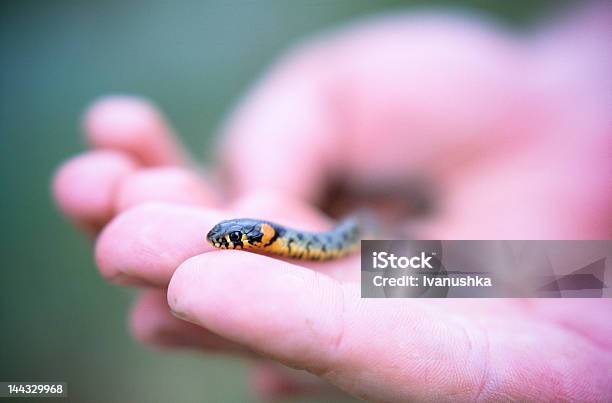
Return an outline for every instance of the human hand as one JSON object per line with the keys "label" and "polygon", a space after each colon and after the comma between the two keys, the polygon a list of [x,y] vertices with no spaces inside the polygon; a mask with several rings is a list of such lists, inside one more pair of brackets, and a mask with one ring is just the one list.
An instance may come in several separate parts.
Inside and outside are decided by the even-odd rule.
{"label": "human hand", "polygon": [[[253,254],[228,251],[209,253],[202,241],[203,233],[222,217],[238,212],[314,229],[326,223],[299,200],[316,200],[329,170],[339,167],[353,178],[386,179],[390,172],[425,172],[443,191],[443,214],[419,224],[418,233],[436,237],[577,237],[603,237],[610,227],[592,219],[592,208],[605,209],[608,194],[588,192],[583,200],[555,204],[551,213],[550,201],[566,200],[566,188],[599,180],[604,159],[580,158],[578,151],[602,149],[603,137],[579,145],[578,132],[554,136],[550,133],[567,125],[546,121],[547,132],[541,134],[542,119],[537,118],[538,128],[529,127],[535,111],[558,110],[563,104],[550,106],[541,95],[527,107],[520,106],[525,91],[532,96],[531,83],[504,84],[506,67],[525,66],[520,44],[489,42],[487,30],[463,33],[461,44],[487,56],[481,61],[468,58],[467,68],[450,70],[469,76],[467,88],[480,88],[461,106],[447,96],[428,87],[427,81],[398,71],[366,79],[371,67],[346,73],[358,74],[359,79],[345,79],[344,84],[361,83],[359,87],[332,95],[368,103],[357,109],[328,110],[318,91],[336,82],[318,69],[329,66],[326,56],[337,53],[360,65],[368,61],[353,58],[363,52],[383,66],[385,59],[360,46],[383,43],[378,35],[395,37],[398,33],[385,25],[369,29],[375,40],[358,31],[323,53],[310,46],[271,74],[230,125],[226,158],[235,194],[248,195],[226,205],[230,211],[214,211],[215,203],[177,200],[197,206],[189,208],[166,204],[137,207],[115,219],[98,240],[97,253],[102,273],[117,282],[155,285],[163,289],[173,277],[167,299],[178,314],[213,332],[210,337],[240,349],[245,347],[289,365],[308,369],[351,393],[376,400],[420,399],[453,395],[458,399],[508,397],[527,399],[568,398],[581,400],[606,396],[609,378],[595,371],[602,365],[610,364],[609,325],[598,321],[612,310],[606,301],[488,301],[484,308],[481,301],[360,301],[350,278],[357,272],[357,261],[337,261],[330,267],[310,267],[326,271],[321,275],[296,265]],[[420,110],[408,119],[394,98],[406,96],[397,78],[423,87],[410,93],[409,105],[429,105],[430,114]],[[201,337],[198,328],[164,317],[168,322],[161,333]],[[458,155],[457,150],[485,153],[466,165],[437,157]],[[350,121],[349,128],[339,130],[333,116],[349,117],[382,116],[368,121]],[[571,177],[556,177],[572,148]],[[419,27],[433,34],[448,26],[446,22]],[[154,317],[148,309],[137,309],[134,317],[146,321]],[[151,199],[169,195],[192,195],[192,191],[174,192],[172,187]],[[567,141],[554,152],[542,151],[560,139]],[[347,132],[354,133],[355,146],[347,152]],[[531,174],[552,166],[543,179],[534,179]],[[282,195],[260,195],[266,189],[283,189]],[[513,197],[501,201],[487,196],[497,192]],[[560,229],[554,219],[572,213]],[[528,147],[513,138],[518,133],[527,138]],[[404,133],[427,132],[423,139]],[[543,381],[535,388],[531,380],[535,376]],[[373,149],[387,158],[373,159]],[[338,50],[356,48],[348,56]],[[478,122],[480,109],[488,121]],[[487,138],[499,130],[501,138]],[[452,77],[448,85],[457,93]],[[543,200],[540,206],[526,201]],[[499,215],[500,208],[513,213]],[[455,26],[448,35],[456,38]],[[483,74],[500,69],[500,74]],[[503,157],[497,152],[503,143]]]}
{"label": "human hand", "polygon": [[[134,337],[145,344],[163,348],[195,348],[211,352],[254,355],[243,347],[171,315],[167,304],[166,289],[171,274],[177,266],[189,257],[210,250],[205,241],[205,232],[224,216],[217,208],[220,204],[218,192],[194,165],[161,115],[152,105],[141,99],[130,97],[109,97],[96,102],[89,110],[84,119],[84,129],[92,149],[65,162],[55,175],[53,189],[56,201],[64,214],[89,235],[96,236],[113,220],[106,232],[111,234],[98,240],[97,262],[104,277],[117,284],[139,287],[139,295],[132,310],[130,323]],[[331,389],[327,385],[261,359],[253,360],[251,375],[252,388],[262,397],[274,397],[300,393],[319,393]],[[243,203],[258,217],[275,205],[266,200],[269,196],[251,198]],[[156,218],[152,220],[139,214],[152,210]],[[198,217],[182,214],[181,207],[187,212],[198,211]],[[310,216],[317,216],[319,226],[326,223],[317,212]],[[304,216],[304,212],[292,211],[291,218]],[[120,241],[128,238],[132,240],[121,246]],[[257,205],[264,205],[264,210],[257,209]],[[115,239],[120,242],[107,245]],[[158,216],[155,209],[163,210]]]}

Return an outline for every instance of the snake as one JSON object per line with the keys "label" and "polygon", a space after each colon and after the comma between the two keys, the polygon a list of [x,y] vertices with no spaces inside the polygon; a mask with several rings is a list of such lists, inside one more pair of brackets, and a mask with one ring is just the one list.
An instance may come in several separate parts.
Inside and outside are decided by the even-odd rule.
{"label": "snake", "polygon": [[323,232],[309,232],[291,228],[265,220],[244,218],[225,220],[218,223],[209,231],[206,237],[208,242],[217,249],[238,249],[265,253],[299,260],[322,261],[341,258],[357,250],[360,245],[360,227],[357,219],[353,217],[347,217],[330,230]]}

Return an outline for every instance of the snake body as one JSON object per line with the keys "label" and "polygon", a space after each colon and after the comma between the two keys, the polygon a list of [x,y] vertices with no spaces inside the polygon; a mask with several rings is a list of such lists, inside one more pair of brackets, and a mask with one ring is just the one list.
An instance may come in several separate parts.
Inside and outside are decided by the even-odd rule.
{"label": "snake body", "polygon": [[348,218],[339,223],[336,227],[326,232],[312,232],[302,231],[286,227],[269,221],[245,218],[222,221],[214,226],[207,235],[208,242],[215,247],[221,249],[239,249],[259,251],[280,256],[304,260],[328,260],[340,258],[350,253],[358,248],[360,240],[360,234],[358,222],[353,218]]}

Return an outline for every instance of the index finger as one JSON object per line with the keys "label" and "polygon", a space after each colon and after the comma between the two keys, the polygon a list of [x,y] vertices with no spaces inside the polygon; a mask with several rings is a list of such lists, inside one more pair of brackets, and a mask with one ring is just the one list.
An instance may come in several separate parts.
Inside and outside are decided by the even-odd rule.
{"label": "index finger", "polygon": [[[322,229],[329,225],[324,218],[305,205],[296,200],[271,196],[258,196],[254,195],[236,205],[231,212],[198,207],[164,203],[148,203],[134,207],[120,214],[107,225],[96,242],[96,261],[102,275],[112,282],[129,285],[147,285],[161,288],[166,287],[176,268],[188,258],[215,250],[205,239],[205,234],[222,219],[235,218],[246,214],[256,218],[271,219],[282,223],[295,224],[308,229]],[[339,278],[355,277],[357,270],[346,270],[358,268],[357,256],[332,262],[315,262],[304,264],[315,270],[320,269]]]}

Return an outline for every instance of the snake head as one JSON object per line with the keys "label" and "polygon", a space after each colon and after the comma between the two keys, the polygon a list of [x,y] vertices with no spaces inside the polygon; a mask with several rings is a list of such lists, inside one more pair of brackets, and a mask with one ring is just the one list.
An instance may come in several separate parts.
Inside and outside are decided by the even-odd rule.
{"label": "snake head", "polygon": [[234,219],[222,221],[214,226],[208,233],[206,237],[208,242],[212,245],[218,248],[227,249],[243,248],[248,247],[252,240],[258,237],[258,223],[261,221],[250,219]]}

